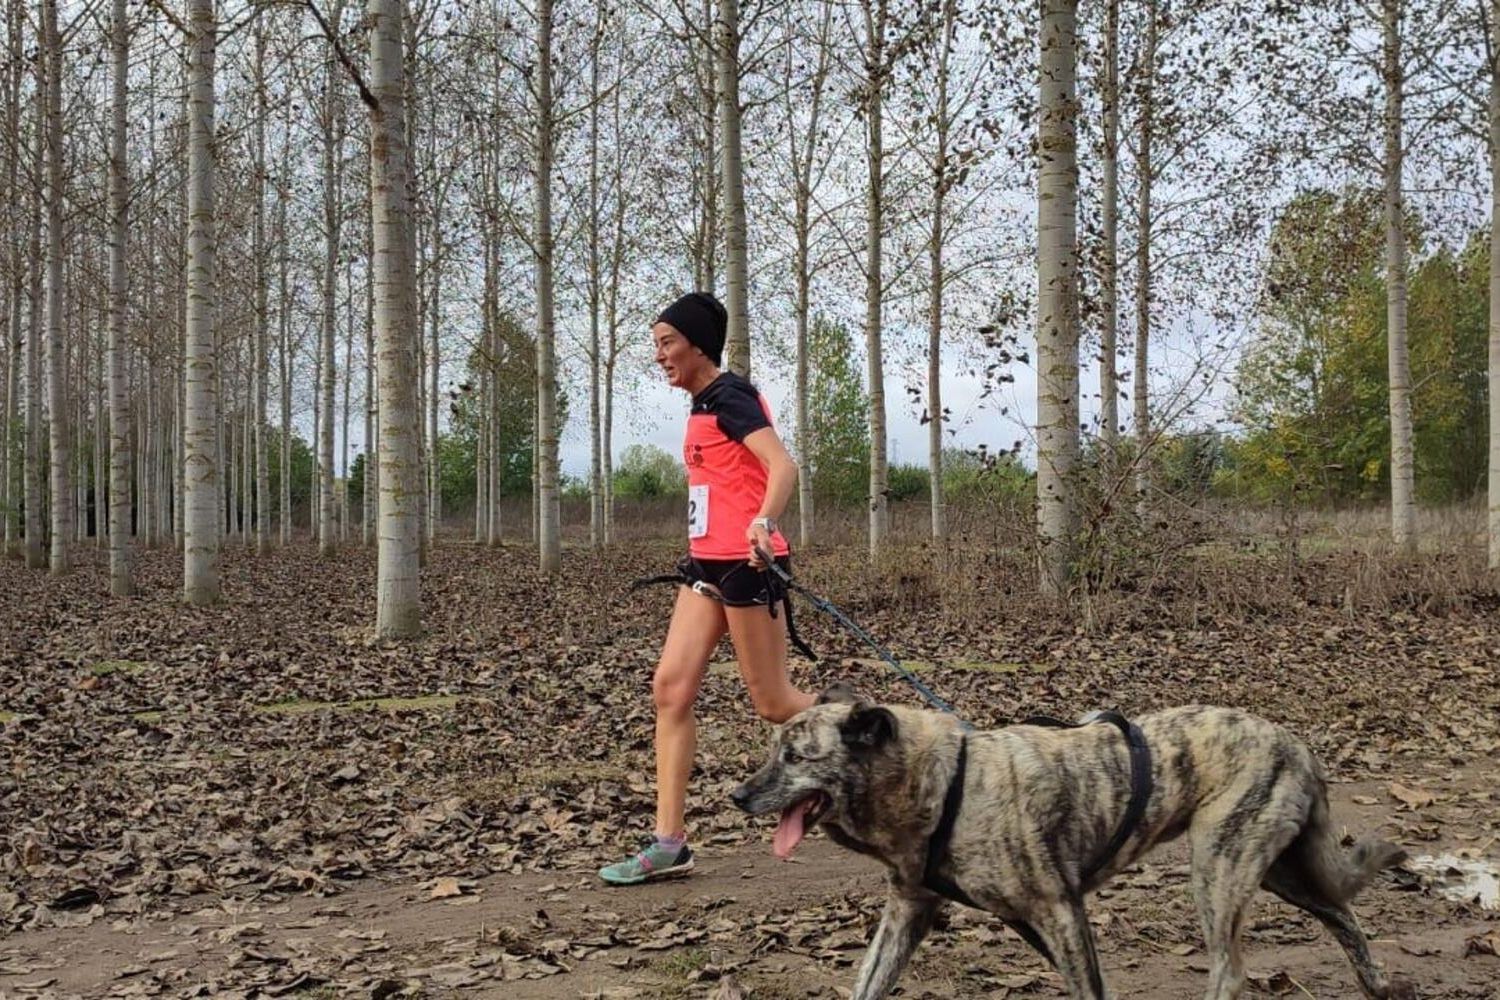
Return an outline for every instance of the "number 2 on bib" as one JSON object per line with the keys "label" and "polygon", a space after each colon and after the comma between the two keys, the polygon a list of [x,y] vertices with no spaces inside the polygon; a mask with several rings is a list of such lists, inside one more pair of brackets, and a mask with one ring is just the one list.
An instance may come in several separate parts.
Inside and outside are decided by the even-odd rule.
{"label": "number 2 on bib", "polygon": [[708,532],[708,514],[709,488],[707,484],[689,486],[688,511],[688,535],[690,539],[697,539],[706,536]]}

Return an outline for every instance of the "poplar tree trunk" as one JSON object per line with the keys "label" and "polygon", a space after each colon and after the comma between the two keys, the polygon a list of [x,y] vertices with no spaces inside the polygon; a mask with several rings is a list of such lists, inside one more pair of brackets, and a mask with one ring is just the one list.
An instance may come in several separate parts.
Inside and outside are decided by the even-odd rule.
{"label": "poplar tree trunk", "polygon": [[[809,401],[809,336],[812,263],[810,255],[812,190],[812,177],[818,146],[822,100],[828,75],[831,52],[829,33],[833,8],[831,4],[824,4],[818,37],[818,62],[811,80],[809,119],[804,143],[799,150],[795,128],[789,137],[794,175],[794,258],[796,363],[795,390],[797,457],[804,467],[798,481],[799,544],[805,547],[811,544],[816,522],[815,500],[810,465],[813,444]],[[788,89],[788,119],[796,114],[794,92]],[[788,78],[795,71],[788,65]]]}
{"label": "poplar tree trunk", "polygon": [[1407,287],[1403,192],[1403,72],[1400,34],[1401,0],[1382,0],[1384,76],[1386,95],[1384,123],[1384,204],[1385,216],[1389,410],[1391,430],[1391,466],[1392,540],[1401,550],[1416,551],[1416,520],[1411,405],[1411,382],[1407,332]]}
{"label": "poplar tree trunk", "polygon": [[[366,461],[364,466],[361,538],[364,545],[369,545],[374,535],[378,503],[378,411],[375,382],[376,357],[374,323],[373,224],[365,227],[364,257],[367,262],[366,275],[365,405],[364,436]],[[373,176],[367,178],[371,206],[373,206]]]}
{"label": "poplar tree trunk", "polygon": [[953,0],[943,0],[937,71],[936,143],[933,165],[933,198],[929,288],[928,399],[929,470],[931,529],[933,541],[942,542],[947,536],[945,497],[943,486],[942,431],[944,425],[941,386],[942,318],[944,283],[943,259],[945,202],[950,180],[947,151],[949,126],[948,85],[949,63],[956,17]]}
{"label": "poplar tree trunk", "polygon": [[[43,550],[42,431],[42,318],[41,314],[42,282],[41,221],[42,199],[35,195],[31,200],[31,213],[27,259],[29,263],[29,302],[25,356],[27,376],[25,448],[25,519],[24,528],[27,568],[39,569],[47,564]],[[33,147],[33,176],[40,177],[43,173],[45,140],[39,128]]]}
{"label": "poplar tree trunk", "polygon": [[[344,84],[337,64],[330,53],[325,66],[324,146],[323,185],[325,238],[324,280],[319,352],[319,435],[318,535],[320,555],[330,555],[336,550],[334,479],[335,344],[337,328],[338,263],[341,246],[343,113],[341,96]],[[336,29],[342,19],[342,3],[334,2],[329,17]]]}
{"label": "poplar tree trunk", "polygon": [[1151,289],[1152,277],[1151,246],[1155,71],[1159,16],[1156,0],[1150,0],[1141,72],[1142,76],[1141,119],[1137,158],[1139,197],[1137,205],[1137,236],[1135,306],[1135,334],[1133,380],[1133,427],[1136,445],[1135,484],[1137,512],[1142,519],[1149,517],[1152,470],[1151,444],[1153,435],[1149,407],[1149,351],[1151,328]]}
{"label": "poplar tree trunk", "polygon": [[[8,4],[7,28],[8,56],[5,77],[5,126],[8,135],[14,137],[13,154],[7,158],[6,183],[11,195],[4,220],[15,229],[6,245],[10,265],[6,323],[5,348],[9,356],[4,433],[5,447],[3,495],[0,499],[5,520],[1,555],[9,555],[17,539],[18,515],[23,489],[16,474],[18,464],[24,469],[26,446],[15,433],[21,369],[25,363],[21,307],[25,263],[21,233],[24,222],[24,205],[18,185],[19,163],[23,150],[20,140],[20,120],[21,84],[24,64],[21,32],[22,4]],[[34,383],[28,383],[28,396],[34,392]]]}
{"label": "poplar tree trunk", "polygon": [[377,274],[375,320],[379,367],[378,371],[380,490],[379,533],[377,564],[377,633],[383,638],[411,637],[420,630],[420,512],[421,470],[419,465],[414,330],[411,321],[416,279],[409,250],[410,212],[408,197],[409,167],[404,108],[404,0],[370,0],[370,83],[377,105],[371,109],[371,154],[374,260]]}
{"label": "poplar tree trunk", "polygon": [[715,26],[715,60],[722,149],[721,158],[724,209],[727,330],[724,358],[728,369],[748,379],[752,373],[749,333],[747,240],[741,133],[741,111],[739,95],[739,0],[718,0],[718,16]]}
{"label": "poplar tree trunk", "polygon": [[1500,247],[1500,0],[1490,0],[1491,54],[1489,105],[1489,145],[1492,189],[1491,200],[1489,279],[1488,387],[1489,444],[1487,490],[1488,522],[1488,566],[1493,571],[1500,571],[1500,253],[1493,248]]}
{"label": "poplar tree trunk", "polygon": [[61,102],[62,44],[58,33],[56,0],[43,0],[43,48],[46,68],[44,89],[47,161],[45,204],[47,215],[46,294],[46,355],[50,453],[51,521],[50,574],[56,576],[70,572],[68,544],[72,535],[71,514],[72,491],[70,481],[71,463],[66,376],[67,359],[63,333],[63,148]]}
{"label": "poplar tree trunk", "polygon": [[1076,202],[1077,194],[1075,81],[1077,40],[1077,0],[1042,0],[1038,154],[1038,476],[1039,572],[1042,591],[1057,600],[1066,596],[1072,572],[1077,522],[1075,471],[1078,457],[1078,358],[1076,248]]}
{"label": "poplar tree trunk", "polygon": [[188,260],[184,368],[186,391],[184,414],[184,596],[189,605],[208,605],[220,600],[219,553],[222,516],[219,490],[217,364],[215,330],[216,290],[214,212],[215,163],[214,126],[215,18],[213,0],[188,0],[190,44],[188,75],[189,129],[188,206]]}
{"label": "poplar tree trunk", "polygon": [[538,32],[536,86],[537,104],[536,217],[536,278],[538,321],[537,350],[537,459],[538,505],[537,524],[541,571],[551,575],[560,571],[560,502],[558,486],[558,430],[556,422],[556,383],[553,284],[553,245],[551,191],[554,131],[554,114],[552,95],[552,50],[553,0],[537,0]]}
{"label": "poplar tree trunk", "polygon": [[254,68],[256,96],[255,143],[252,196],[254,200],[253,218],[254,318],[254,420],[256,547],[258,554],[266,555],[270,548],[270,511],[266,416],[268,369],[268,307],[264,200],[266,165],[265,142],[265,120],[268,114],[264,65],[266,44],[262,16],[256,16]]}
{"label": "poplar tree trunk", "polygon": [[112,596],[123,597],[132,594],[130,534],[132,517],[131,485],[132,447],[132,422],[128,402],[125,330],[127,299],[126,271],[127,231],[127,79],[129,44],[126,0],[113,0],[111,22],[112,70],[112,112],[109,165],[110,246],[109,251],[108,362],[110,438],[109,539],[110,588]]}
{"label": "poplar tree trunk", "polygon": [[[279,464],[280,468],[278,498],[280,541],[283,546],[290,545],[292,534],[291,473],[291,443],[293,430],[291,424],[290,319],[290,300],[288,286],[289,257],[286,246],[289,235],[287,225],[287,208],[289,196],[284,181],[278,192],[278,222],[277,229],[279,253],[278,306],[278,348],[280,411]],[[283,172],[287,169],[289,163],[283,162]]]}
{"label": "poplar tree trunk", "polygon": [[887,0],[864,0],[863,9],[867,46],[866,57],[865,106],[867,130],[867,162],[866,221],[867,231],[866,278],[866,337],[868,372],[869,421],[871,440],[869,476],[869,554],[872,561],[880,557],[885,547],[889,521],[886,422],[883,376],[882,319],[883,286],[882,271],[883,187],[883,91],[887,71],[884,39],[887,20]]}
{"label": "poplar tree trunk", "polygon": [[1117,354],[1118,318],[1118,214],[1119,92],[1118,69],[1119,34],[1119,0],[1106,0],[1106,22],[1103,52],[1104,69],[1103,92],[1103,153],[1102,158],[1100,296],[1101,324],[1100,374],[1102,460],[1112,473],[1118,447],[1119,431]]}
{"label": "poplar tree trunk", "polygon": [[604,543],[604,503],[602,473],[601,381],[602,377],[601,334],[601,299],[600,220],[599,133],[600,104],[599,73],[602,38],[606,23],[606,15],[602,5],[596,14],[596,26],[591,40],[589,130],[588,298],[590,324],[588,356],[589,360],[589,407],[590,451],[589,484],[590,516],[590,545],[596,548]]}

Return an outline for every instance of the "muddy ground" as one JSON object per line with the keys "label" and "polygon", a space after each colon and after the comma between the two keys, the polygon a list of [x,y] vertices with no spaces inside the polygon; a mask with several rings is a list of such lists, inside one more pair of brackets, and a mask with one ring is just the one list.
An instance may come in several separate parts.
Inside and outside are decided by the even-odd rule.
{"label": "muddy ground", "polygon": [[[819,997],[845,996],[881,901],[881,871],[814,834],[790,863],[770,856],[770,825],[734,812],[726,792],[759,763],[769,730],[753,717],[725,645],[707,680],[690,824],[700,860],[691,879],[634,889],[605,888],[593,870],[621,855],[651,825],[649,676],[671,599],[667,589],[625,594],[625,582],[671,565],[670,547],[638,546],[603,557],[570,548],[559,582],[541,580],[526,549],[486,550],[454,542],[437,546],[424,577],[426,635],[409,645],[372,641],[373,556],[357,549],[325,562],[304,546],[261,559],[227,548],[223,606],[189,610],[176,599],[180,564],[169,551],[142,555],[140,597],[113,602],[92,551],[79,550],[83,569],[59,581],[0,560],[0,998],[46,996]],[[1331,599],[1232,602],[1168,594],[1088,630],[1032,601],[979,591],[956,614],[940,580],[903,575],[901,587],[862,586],[837,554],[813,554],[798,566],[982,726],[1037,712],[1066,715],[1109,704],[1131,713],[1190,701],[1241,705],[1283,722],[1313,745],[1332,775],[1335,818],[1352,833],[1381,832],[1436,867],[1388,873],[1356,905],[1380,959],[1431,998],[1500,997],[1500,917],[1481,877],[1500,859],[1500,611],[1487,595],[1443,607],[1359,608]],[[1119,997],[1201,996],[1206,971],[1178,844],[1126,872],[1090,904],[1108,979]],[[902,985],[904,997],[1061,996],[1056,977],[1006,928],[958,907],[919,953]],[[1357,993],[1338,947],[1309,920],[1266,895],[1247,933],[1253,994],[1347,998]],[[824,660],[795,663],[796,680],[811,688],[844,677],[890,701],[913,695],[834,624],[803,608],[799,624]]]}

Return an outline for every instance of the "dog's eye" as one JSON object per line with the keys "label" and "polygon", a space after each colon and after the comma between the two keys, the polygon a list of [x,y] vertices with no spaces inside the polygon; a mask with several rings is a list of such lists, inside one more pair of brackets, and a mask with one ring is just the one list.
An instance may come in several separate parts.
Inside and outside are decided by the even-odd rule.
{"label": "dog's eye", "polygon": [[786,747],[783,751],[783,761],[788,764],[795,764],[801,762],[804,758],[794,750]]}

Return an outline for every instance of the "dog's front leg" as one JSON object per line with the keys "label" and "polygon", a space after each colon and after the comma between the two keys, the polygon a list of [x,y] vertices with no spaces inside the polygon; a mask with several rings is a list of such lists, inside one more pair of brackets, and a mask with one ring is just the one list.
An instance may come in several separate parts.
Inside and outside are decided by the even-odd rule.
{"label": "dog's front leg", "polygon": [[893,891],[888,898],[880,923],[868,947],[852,996],[852,1000],[883,1000],[895,985],[916,947],[930,931],[942,901],[941,897],[927,893],[914,897]]}

